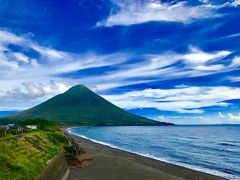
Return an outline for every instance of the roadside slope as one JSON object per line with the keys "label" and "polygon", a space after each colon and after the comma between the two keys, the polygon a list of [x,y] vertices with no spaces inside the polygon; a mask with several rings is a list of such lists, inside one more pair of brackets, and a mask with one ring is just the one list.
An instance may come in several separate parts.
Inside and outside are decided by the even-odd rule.
{"label": "roadside slope", "polygon": [[67,143],[62,131],[49,132],[41,131],[38,131],[15,136],[11,135],[0,139],[0,179],[4,180],[7,179],[27,179],[34,179],[41,171],[47,163],[47,162],[53,158],[58,154],[62,152],[63,148]]}

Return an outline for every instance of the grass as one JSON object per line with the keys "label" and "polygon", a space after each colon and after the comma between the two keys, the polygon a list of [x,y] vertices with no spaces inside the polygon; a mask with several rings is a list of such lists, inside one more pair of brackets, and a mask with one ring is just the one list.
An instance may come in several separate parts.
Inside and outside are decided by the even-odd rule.
{"label": "grass", "polygon": [[0,138],[0,180],[11,179],[35,179],[36,175],[38,175],[47,163],[50,160],[63,151],[65,145],[66,147],[67,142],[62,131],[58,130],[53,131],[49,131],[37,130],[38,131],[33,131],[29,133],[18,135],[10,135],[6,137]]}

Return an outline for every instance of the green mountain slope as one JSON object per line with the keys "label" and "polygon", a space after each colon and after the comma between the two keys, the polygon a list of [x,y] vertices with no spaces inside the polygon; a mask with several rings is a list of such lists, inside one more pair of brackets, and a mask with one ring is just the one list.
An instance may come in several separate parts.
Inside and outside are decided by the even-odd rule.
{"label": "green mountain slope", "polygon": [[169,125],[166,123],[155,121],[142,117],[129,113],[109,102],[100,96],[96,94],[83,85],[78,85],[71,88],[64,93],[56,96],[39,105],[25,111],[16,114],[11,116],[6,117],[1,120],[0,121],[7,123],[15,121],[22,120],[29,118],[43,118],[55,121],[65,125],[93,125],[91,126],[100,125]]}

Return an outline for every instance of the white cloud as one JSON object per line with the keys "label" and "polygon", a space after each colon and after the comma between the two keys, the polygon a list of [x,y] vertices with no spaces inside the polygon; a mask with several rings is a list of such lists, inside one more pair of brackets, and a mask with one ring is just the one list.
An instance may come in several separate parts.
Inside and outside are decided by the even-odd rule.
{"label": "white cloud", "polygon": [[219,116],[223,119],[225,119],[225,122],[228,123],[234,123],[232,124],[236,123],[240,123],[240,113],[237,115],[235,115],[231,113],[227,113],[227,115],[223,115],[220,111],[219,113]]}
{"label": "white cloud", "polygon": [[54,59],[54,60],[61,59],[65,58],[67,55],[66,53],[59,51],[49,48],[40,46],[36,44],[31,43],[30,47],[31,45],[31,49],[32,48],[37,51],[42,55],[46,57]]}
{"label": "white cloud", "polygon": [[[62,78],[57,75],[63,73],[70,73],[76,70],[77,71],[89,68],[95,68],[105,66],[109,66],[123,63],[127,60],[129,55],[124,53],[119,53],[107,55],[99,55],[91,53],[81,55],[60,51],[50,48],[41,46],[25,36],[18,36],[12,33],[0,30],[0,82],[0,88],[5,94],[0,94],[0,110],[6,109],[6,107],[17,109],[22,106],[22,108],[30,107],[40,102],[40,98],[43,101],[52,96],[60,93],[59,88],[66,89],[65,86],[67,86],[82,83],[95,85],[96,77],[88,78],[80,80],[81,79]],[[12,50],[7,46],[11,44],[19,46],[23,49],[36,51],[40,56],[33,58],[23,52],[25,51],[20,52]],[[62,84],[62,86],[58,87],[55,85]],[[52,79],[55,83],[51,83]],[[22,100],[26,101],[23,104]]]}
{"label": "white cloud", "polygon": [[16,43],[20,44],[18,43],[22,43],[26,40],[25,39],[12,33],[6,31],[0,30],[0,44],[5,44]]}
{"label": "white cloud", "polygon": [[221,64],[217,64],[219,65],[213,65],[207,66],[203,65],[197,66],[195,68],[196,70],[209,71],[217,71],[221,70],[225,68],[225,66]]}
{"label": "white cloud", "polygon": [[164,120],[166,118],[162,115],[160,116],[159,116],[155,119],[158,120]]}
{"label": "white cloud", "polygon": [[70,85],[66,85],[58,82],[52,81],[47,84],[37,83],[28,82],[30,83],[22,83],[21,86],[15,88],[6,92],[2,91],[2,98],[5,98],[14,99],[14,98],[26,100],[29,99],[33,99],[45,96],[49,96],[47,97],[54,95],[61,93],[62,93],[68,89]]}
{"label": "white cloud", "polygon": [[28,83],[23,83],[19,86],[7,91],[1,91],[0,94],[0,109],[3,110],[21,110],[36,105],[41,102],[51,97],[64,92],[71,86],[69,84],[65,84],[53,81],[51,81],[47,83],[34,83],[30,82]]}
{"label": "white cloud", "polygon": [[[22,102],[20,99],[27,101],[21,107],[30,107],[46,99],[51,96],[61,92],[57,87],[52,85],[51,80],[66,87],[80,83],[94,85],[98,90],[102,91],[123,86],[180,78],[202,76],[231,70],[236,68],[236,65],[228,66],[217,62],[232,52],[226,51],[219,51],[208,53],[191,46],[188,53],[182,54],[170,51],[160,54],[142,54],[118,53],[101,55],[92,53],[82,54],[75,54],[56,50],[48,47],[44,47],[25,37],[6,32],[0,30],[0,35],[5,37],[0,42],[0,89],[4,92],[9,92],[7,97],[5,93],[5,100],[0,102],[0,110],[9,107],[13,108],[13,103],[6,103],[9,97],[9,102],[15,101],[16,107],[19,108]],[[119,96],[119,99],[109,97],[113,102],[117,101],[117,104],[125,108],[135,108],[137,106],[132,101],[138,101],[137,107],[155,107],[162,110],[190,113],[202,113],[199,107],[220,106],[225,106],[228,104],[220,102],[229,99],[231,95],[239,94],[238,90],[225,87],[212,88],[190,87],[186,86],[184,87],[177,87],[168,91],[162,90],[146,90],[142,92],[134,92],[134,94],[124,94]],[[58,75],[64,73],[69,73],[90,68],[104,67],[105,66],[111,67],[112,71],[105,71],[101,74],[78,77],[65,76],[62,78]],[[18,45],[26,49],[36,50],[40,57],[33,58],[23,52],[16,52],[8,48],[9,43]],[[129,64],[128,60],[141,59],[141,61],[137,61]],[[177,62],[184,65],[178,68]],[[210,100],[215,94],[218,98]],[[231,64],[236,64],[237,60],[233,60]],[[154,94],[154,96],[144,97],[149,94]],[[230,93],[225,97],[225,91]],[[215,64],[211,65],[212,61]],[[163,100],[167,102],[160,102]]]}
{"label": "white cloud", "polygon": [[13,53],[17,60],[19,60],[21,62],[29,63],[29,58],[23,54],[18,52],[14,52],[16,53]]}
{"label": "white cloud", "polygon": [[233,82],[240,82],[240,77],[230,77],[229,79]]}
{"label": "white cloud", "polygon": [[215,61],[223,58],[232,53],[229,51],[219,51],[211,53],[207,53],[200,50],[194,47],[190,47],[191,51],[189,54],[187,54],[183,55],[183,60],[184,58],[185,62],[191,65],[197,65],[206,63],[210,61]]}
{"label": "white cloud", "polygon": [[141,108],[155,108],[160,110],[169,111],[176,111],[182,113],[204,113],[200,108],[206,107],[217,106],[228,106],[229,104],[223,101],[234,99],[240,99],[240,88],[236,88],[220,86],[221,87],[186,87],[170,89],[147,89],[140,91],[133,91],[122,94],[106,95],[104,97],[109,100],[113,102],[121,107],[128,109]]}
{"label": "white cloud", "polygon": [[234,115],[230,113],[228,113],[229,118],[230,116],[230,121],[233,123],[240,123],[240,112],[238,115]]}
{"label": "white cloud", "polygon": [[240,67],[240,57],[234,57],[230,65],[230,67]]}
{"label": "white cloud", "polygon": [[[128,55],[123,53],[119,53],[107,55],[98,55],[91,53],[80,55],[56,50],[46,47],[41,46],[29,39],[27,39],[23,36],[18,36],[14,34],[0,30],[0,37],[4,37],[0,41],[0,80],[3,81],[7,79],[14,81],[13,80],[17,77],[20,83],[22,78],[25,81],[33,81],[37,79],[49,79],[49,77],[56,78],[55,75],[58,74],[71,72],[77,70],[112,65],[125,62],[127,59]],[[22,52],[13,51],[7,47],[10,43],[22,47],[25,49],[35,50],[40,56],[36,58],[30,57]],[[111,60],[114,59],[114,61]]]}
{"label": "white cloud", "polygon": [[4,59],[0,57],[0,63],[1,71],[3,72],[4,71],[13,70],[17,71],[21,69],[20,68],[17,62],[11,61],[7,61]]}
{"label": "white cloud", "polygon": [[226,117],[220,112],[218,112],[219,116],[222,118]]}
{"label": "white cloud", "polygon": [[130,25],[143,23],[153,21],[162,21],[175,22],[188,23],[197,19],[203,19],[216,17],[220,16],[216,11],[219,7],[209,4],[205,4],[193,6],[188,5],[187,2],[167,3],[163,3],[159,1],[131,1],[130,3],[126,1],[117,0],[113,0],[113,3],[115,6],[108,18],[105,20],[97,23],[97,26],[103,26],[126,25]]}
{"label": "white cloud", "polygon": [[[112,81],[116,79],[118,83],[110,83],[112,87],[116,86],[123,80],[131,78],[139,78],[137,79],[151,77],[153,81],[155,77],[158,80],[165,80],[182,77],[190,77],[207,75],[219,72],[227,71],[232,69],[231,67],[227,67],[222,64],[217,64],[217,62],[231,53],[230,51],[218,51],[210,53],[204,52],[194,47],[190,47],[189,53],[183,54],[178,54],[174,52],[166,52],[162,54],[158,54],[152,55],[150,54],[138,55],[137,58],[146,59],[145,61],[140,62],[133,65],[126,65],[116,68],[118,69],[102,76],[98,76],[98,79],[101,79],[101,82],[108,81]],[[185,64],[185,67],[178,68],[178,67],[173,65],[178,62],[181,62]],[[103,85],[98,86],[104,87],[109,88],[109,86]],[[212,66],[211,63],[216,63]],[[131,56],[128,57],[131,58]]]}
{"label": "white cloud", "polygon": [[[204,116],[189,115],[191,114],[187,115],[189,116],[183,115],[164,116],[164,119],[159,119],[161,118],[157,119],[156,117],[156,120],[168,122],[171,122],[177,124],[200,124],[198,123],[206,124],[221,123],[217,121],[218,120],[212,119],[211,118]],[[159,117],[161,117],[160,115]]]}
{"label": "white cloud", "polygon": [[228,113],[228,115],[232,120],[234,117],[234,115],[230,113]]}
{"label": "white cloud", "polygon": [[209,3],[209,1],[207,0],[199,0],[199,2],[205,3]]}
{"label": "white cloud", "polygon": [[232,0],[234,1],[225,3],[225,6],[231,6],[236,7],[240,6],[240,0]]}

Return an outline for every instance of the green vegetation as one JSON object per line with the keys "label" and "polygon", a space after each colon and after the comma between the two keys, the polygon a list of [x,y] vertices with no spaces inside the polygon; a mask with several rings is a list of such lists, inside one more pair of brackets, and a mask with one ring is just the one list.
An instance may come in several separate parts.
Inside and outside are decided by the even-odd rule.
{"label": "green vegetation", "polygon": [[24,126],[29,125],[37,125],[37,127],[39,130],[48,131],[56,131],[60,130],[58,124],[57,126],[56,122],[49,121],[44,119],[38,118],[34,118],[36,119],[29,119],[22,121],[17,122],[17,124],[24,127]]}
{"label": "green vegetation", "polygon": [[72,126],[75,125],[98,126],[117,125],[169,125],[166,123],[155,121],[139,116],[129,113],[109,102],[82,85],[78,85],[73,87],[66,92],[62,94],[56,96],[41,104],[37,106],[22,112],[18,113],[15,115],[3,118],[0,121],[0,123],[5,124],[18,121],[23,119],[34,118],[42,118],[52,120],[59,123]]}
{"label": "green vegetation", "polygon": [[[34,122],[38,124],[41,130],[35,130],[31,132],[18,135],[11,135],[1,138],[0,139],[0,179],[34,179],[41,171],[47,163],[50,160],[63,151],[65,145],[67,145],[67,141],[64,136],[63,132],[54,124],[48,121],[39,119],[31,119],[21,122],[22,124],[26,124],[29,122],[33,123]],[[48,125],[50,129],[46,129]]]}

